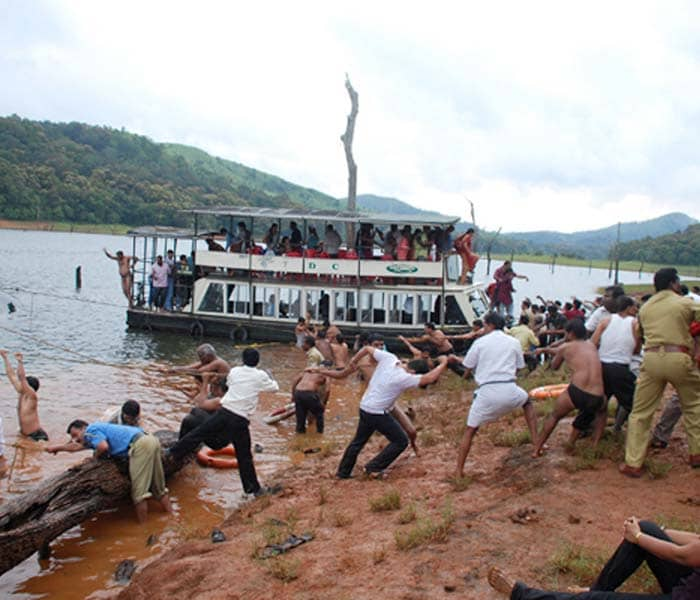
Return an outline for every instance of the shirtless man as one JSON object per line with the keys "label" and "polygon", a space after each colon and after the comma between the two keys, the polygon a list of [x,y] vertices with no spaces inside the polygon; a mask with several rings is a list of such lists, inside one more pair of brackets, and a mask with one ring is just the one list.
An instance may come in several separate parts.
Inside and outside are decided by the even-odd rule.
{"label": "shirtless man", "polygon": [[120,250],[116,252],[116,256],[110,254],[105,247],[103,249],[104,253],[109,259],[117,261],[121,280],[122,290],[129,303],[129,307],[133,307],[132,286],[132,281],[131,268],[138,260],[138,258],[134,256],[127,256]]}
{"label": "shirtless man", "polygon": [[[205,343],[197,347],[196,352],[199,359],[197,362],[184,366],[171,368],[169,372],[178,373],[183,373],[195,375],[201,375],[205,373],[216,373],[220,376],[220,380],[225,380],[231,368],[227,361],[217,356],[216,352],[211,344]],[[216,382],[215,377],[210,382]],[[213,389],[209,391],[213,393]]]}
{"label": "shirtless man", "polygon": [[405,345],[407,349],[414,359],[421,359],[425,360],[428,364],[431,369],[435,364],[428,350],[422,350],[411,344],[408,339],[401,335],[399,335],[397,339],[401,341]]}
{"label": "shirtless man", "polygon": [[326,330],[321,330],[317,332],[315,342],[315,346],[320,353],[323,357],[324,361],[328,361],[333,363],[334,358],[330,342],[327,338]]}
{"label": "shirtless man", "polygon": [[436,328],[435,324],[431,322],[424,324],[424,333],[422,336],[414,338],[407,338],[407,341],[411,343],[428,343],[433,346],[438,354],[443,355],[451,355],[454,351],[453,346],[444,332]]}
{"label": "shirtless man", "polygon": [[295,380],[292,385],[292,400],[295,404],[296,422],[296,433],[302,434],[306,433],[306,419],[309,412],[315,417],[317,433],[322,434],[324,430],[324,414],[329,392],[326,377],[318,373],[303,371]]}
{"label": "shirtless man", "polygon": [[349,360],[349,348],[342,335],[339,333],[331,340],[330,344],[333,356],[334,364],[336,368],[344,368],[347,364]]}
{"label": "shirtless man", "polygon": [[606,421],[606,409],[601,362],[595,344],[586,340],[587,334],[586,328],[582,320],[574,319],[567,324],[565,342],[555,349],[547,348],[537,349],[537,353],[554,353],[551,367],[557,370],[565,361],[572,372],[571,381],[568,387],[556,400],[554,410],[545,421],[533,453],[533,457],[542,456],[543,446],[558,422],[575,408],[579,410],[579,414],[574,422],[569,442],[571,445],[575,442],[583,429],[581,423],[595,420],[593,436],[593,447],[597,446],[603,432]]}
{"label": "shirtless man", "polygon": [[17,369],[15,373],[10,364],[7,350],[0,350],[0,355],[3,359],[8,379],[18,393],[18,401],[17,410],[21,433],[35,441],[48,441],[48,435],[40,426],[38,411],[38,398],[39,380],[31,376],[26,376],[21,353],[14,353],[17,361]]}
{"label": "shirtless man", "polygon": [[337,337],[341,335],[341,331],[338,326],[327,321],[323,323],[326,330],[326,336],[331,344],[335,341]]}

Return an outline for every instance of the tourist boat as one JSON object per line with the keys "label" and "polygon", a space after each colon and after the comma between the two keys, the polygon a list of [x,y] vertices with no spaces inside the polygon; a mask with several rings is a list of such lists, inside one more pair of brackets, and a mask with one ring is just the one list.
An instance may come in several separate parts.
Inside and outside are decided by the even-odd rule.
{"label": "tourist boat", "polygon": [[[398,349],[398,335],[413,336],[423,334],[425,323],[432,322],[449,334],[463,333],[487,310],[488,301],[482,284],[457,284],[458,257],[452,254],[439,258],[432,252],[433,261],[396,260],[374,248],[370,257],[360,258],[351,250],[341,248],[335,258],[309,248],[279,256],[266,251],[263,245],[253,245],[245,253],[207,249],[216,245],[205,242],[243,222],[255,240],[260,239],[272,223],[277,223],[280,231],[293,220],[306,238],[310,226],[317,225],[321,239],[328,223],[347,237],[365,224],[387,232],[392,224],[400,226],[445,228],[456,223],[456,218],[437,216],[428,219],[402,215],[387,215],[281,208],[224,207],[192,209],[193,230],[164,227],[143,227],[128,232],[133,241],[132,254],[139,259],[134,268],[135,306],[128,310],[127,324],[132,328],[187,333],[197,337],[224,336],[236,342],[295,341],[294,330],[300,316],[318,324],[327,320],[339,327],[350,342],[361,331],[382,333],[389,348]],[[147,297],[151,266],[158,254],[165,256],[168,249],[174,250],[176,258],[184,254],[190,259],[189,267],[195,275],[188,281],[181,273],[176,280],[176,296],[180,293],[183,305],[166,312],[150,309]],[[184,294],[181,286],[191,284]]]}

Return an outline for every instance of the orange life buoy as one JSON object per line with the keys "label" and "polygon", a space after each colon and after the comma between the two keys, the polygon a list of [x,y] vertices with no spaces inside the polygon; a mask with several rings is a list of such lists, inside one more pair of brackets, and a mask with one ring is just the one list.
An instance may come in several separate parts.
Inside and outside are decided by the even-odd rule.
{"label": "orange life buoy", "polygon": [[560,384],[556,384],[538,387],[528,392],[530,397],[537,399],[545,399],[555,397],[559,395],[566,390],[569,384],[567,383]]}
{"label": "orange life buoy", "polygon": [[197,454],[197,460],[200,465],[209,467],[225,469],[228,468],[238,468],[235,449],[231,444],[223,448],[216,450],[206,447],[202,447]]}

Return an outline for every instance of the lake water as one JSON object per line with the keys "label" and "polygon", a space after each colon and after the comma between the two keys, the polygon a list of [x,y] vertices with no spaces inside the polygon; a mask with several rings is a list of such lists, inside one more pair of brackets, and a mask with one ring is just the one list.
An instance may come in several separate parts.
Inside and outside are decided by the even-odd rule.
{"label": "lake water", "polygon": [[[53,441],[65,439],[65,427],[72,418],[99,419],[108,407],[117,407],[128,398],[140,401],[147,429],[175,429],[190,406],[184,391],[189,381],[164,375],[151,368],[155,365],[185,364],[194,361],[195,342],[189,337],[127,330],[125,323],[125,300],[121,292],[116,262],[106,259],[101,248],[131,250],[128,238],[102,235],[0,230],[0,347],[24,353],[27,372],[40,377],[40,418]],[[125,558],[145,560],[187,536],[204,535],[236,506],[241,494],[237,473],[203,469],[191,464],[170,485],[178,517],[175,521],[154,513],[145,528],[137,526],[130,505],[96,516],[52,543],[53,557],[42,564],[33,557],[0,578],[0,597],[33,598],[48,594],[53,598],[80,598],[113,587],[112,575],[117,564]],[[0,481],[0,502],[23,492],[82,458],[78,455],[48,456],[38,445],[17,437],[16,397],[2,370],[0,377],[0,407],[6,443],[6,457],[12,466],[10,476]],[[527,275],[531,281],[516,280],[515,301],[540,294],[546,298],[594,298],[596,288],[611,283],[605,270],[557,266],[553,275],[548,265],[514,264],[516,272]],[[263,446],[264,452],[255,456],[262,480],[269,479],[279,466],[305,458],[301,453],[289,453],[287,447],[294,428],[289,421],[276,428],[265,426],[257,419],[252,422],[253,440]],[[287,401],[291,382],[305,364],[303,354],[289,345],[260,345],[262,367],[270,367],[283,392],[262,397],[260,415]],[[361,388],[355,380],[333,385],[326,436],[345,441],[353,424]],[[226,340],[211,340],[220,355],[235,364],[241,353]],[[621,279],[629,283],[649,281],[651,276],[623,273]],[[82,266],[83,290],[75,291],[74,276],[76,266]],[[478,262],[476,280],[487,280],[484,261]],[[146,540],[154,532],[157,543],[147,547]],[[7,304],[12,303],[17,311],[9,314]]]}

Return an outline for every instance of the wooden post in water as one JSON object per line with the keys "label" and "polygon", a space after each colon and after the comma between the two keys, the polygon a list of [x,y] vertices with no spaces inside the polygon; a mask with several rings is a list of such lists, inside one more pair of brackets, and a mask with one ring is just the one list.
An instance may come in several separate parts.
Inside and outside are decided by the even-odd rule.
{"label": "wooden post in water", "polygon": [[81,266],[77,266],[75,272],[75,285],[76,289],[80,290],[82,287],[82,283]]}
{"label": "wooden post in water", "polygon": [[557,256],[556,252],[552,257],[551,268],[551,273],[554,273],[555,269],[555,265]]}
{"label": "wooden post in water", "polygon": [[592,268],[592,259],[589,263],[589,275],[591,274]]}
{"label": "wooden post in water", "polygon": [[619,249],[621,228],[621,224],[622,223],[618,222],[617,232],[617,236],[615,248],[615,271],[614,284],[617,285],[619,284]]}
{"label": "wooden post in water", "polygon": [[644,265],[644,261],[642,258],[642,260],[640,263],[638,278],[641,279],[642,274]]}

